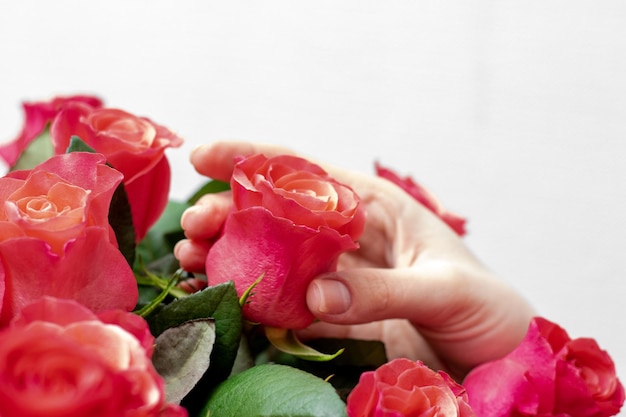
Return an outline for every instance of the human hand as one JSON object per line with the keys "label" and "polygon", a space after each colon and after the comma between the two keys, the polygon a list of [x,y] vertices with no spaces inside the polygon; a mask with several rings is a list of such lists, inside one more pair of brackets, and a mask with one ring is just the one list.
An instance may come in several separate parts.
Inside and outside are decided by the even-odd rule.
{"label": "human hand", "polygon": [[[459,378],[476,365],[505,355],[521,341],[534,314],[532,309],[522,297],[495,276],[476,259],[453,231],[434,215],[402,190],[387,180],[320,164],[337,180],[352,187],[360,197],[367,210],[367,219],[359,250],[343,254],[340,258],[337,272],[329,273],[316,278],[308,288],[307,303],[310,310],[320,321],[300,333],[302,337],[346,337],[384,341],[390,358],[402,356],[422,360],[434,368],[441,368]],[[232,205],[230,192],[205,195],[196,205],[185,212],[181,221],[187,238],[176,245],[175,254],[184,269],[197,272],[203,271],[206,256]],[[279,147],[236,142],[221,142],[196,148],[190,159],[198,172],[211,178],[229,181],[236,156],[263,153],[270,156],[292,152]]]}

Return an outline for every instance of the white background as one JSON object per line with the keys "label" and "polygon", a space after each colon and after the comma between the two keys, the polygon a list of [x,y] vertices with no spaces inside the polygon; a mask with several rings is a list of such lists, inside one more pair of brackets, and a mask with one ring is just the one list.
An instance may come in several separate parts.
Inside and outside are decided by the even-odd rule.
{"label": "white background", "polygon": [[525,294],[543,315],[563,325],[573,337],[592,336],[614,356],[620,376],[626,379],[626,268],[625,264],[626,240],[626,1],[410,1],[220,2],[108,0],[104,2],[58,1],[3,1],[0,6],[0,141],[8,141],[18,134],[22,121],[20,101],[47,99],[57,94],[90,93],[102,96],[108,105],[148,117],[177,131],[188,141],[182,148],[167,152],[174,167],[173,198],[185,198],[201,180],[187,163],[189,151],[198,143],[230,138],[285,144],[309,156],[370,173],[375,160],[411,175],[433,190],[447,207],[469,217],[468,245],[494,270]]}

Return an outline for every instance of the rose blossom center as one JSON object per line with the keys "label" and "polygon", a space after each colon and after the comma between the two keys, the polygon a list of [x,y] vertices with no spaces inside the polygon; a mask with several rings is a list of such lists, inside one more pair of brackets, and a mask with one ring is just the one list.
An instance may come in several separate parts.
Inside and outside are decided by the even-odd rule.
{"label": "rose blossom center", "polygon": [[281,188],[276,188],[275,191],[285,197],[293,200],[297,202],[301,205],[315,211],[332,211],[337,209],[339,197],[335,188],[329,182],[316,179],[295,179],[291,181],[280,181],[275,184]]}
{"label": "rose blossom center", "polygon": [[84,218],[84,212],[86,205],[88,195],[90,191],[74,186],[67,184],[59,183],[52,186],[46,195],[27,196],[17,199],[14,203],[18,210],[21,219],[32,225],[36,225],[46,222],[55,230],[65,229],[82,222]]}
{"label": "rose blossom center", "polygon": [[130,146],[137,150],[142,150],[149,149],[153,144],[156,134],[156,128],[149,122],[122,111],[113,109],[103,109],[94,111],[89,117],[88,121],[96,132],[102,132],[107,135],[115,137],[125,142]]}

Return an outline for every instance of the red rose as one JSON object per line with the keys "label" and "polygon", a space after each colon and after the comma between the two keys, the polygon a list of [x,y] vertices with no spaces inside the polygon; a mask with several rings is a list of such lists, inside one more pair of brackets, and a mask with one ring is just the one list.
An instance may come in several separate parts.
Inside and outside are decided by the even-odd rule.
{"label": "red rose", "polygon": [[98,108],[102,106],[102,102],[99,98],[91,96],[72,96],[68,97],[57,97],[50,101],[46,102],[23,103],[23,107],[25,119],[22,131],[18,137],[12,141],[0,147],[0,156],[9,166],[13,166],[17,161],[19,157],[31,142],[44,131],[47,126],[64,107],[71,103],[81,103],[94,108]]}
{"label": "red rose", "polygon": [[30,171],[14,171],[0,179],[0,295],[0,324],[6,324],[23,306],[44,295],[75,299],[92,309],[98,311],[116,308],[130,310],[135,306],[137,299],[137,286],[132,270],[117,247],[114,234],[108,222],[108,211],[113,192],[122,179],[121,174],[106,165],[103,155],[87,153],[71,153],[53,157]]}
{"label": "red rose", "polygon": [[432,370],[419,361],[415,362],[404,358],[399,358],[383,365],[374,371],[364,372],[361,376],[359,382],[347,398],[347,413],[349,417],[406,417],[421,416],[444,417],[473,417],[474,413],[468,404],[468,399],[464,389],[445,373]]}
{"label": "red rose", "polygon": [[231,181],[234,209],[225,222],[223,234],[209,252],[206,262],[207,277],[211,285],[233,280],[240,295],[262,275],[264,279],[255,287],[253,295],[244,309],[245,316],[250,320],[275,327],[296,329],[308,326],[314,319],[306,304],[306,290],[312,279],[322,273],[335,270],[338,257],[343,252],[357,248],[356,240],[363,231],[365,214],[360,206],[358,197],[350,188],[335,181],[321,168],[303,159],[292,156],[278,156],[269,159],[263,155],[255,155],[239,162],[235,167]]}
{"label": "red rose", "polygon": [[410,177],[401,178],[396,173],[389,169],[384,167],[377,163],[375,167],[377,175],[392,182],[401,188],[410,195],[417,201],[440,218],[461,237],[466,234],[465,226],[466,220],[462,217],[445,209],[434,195],[423,186],[416,182]]}
{"label": "red rose", "polygon": [[109,164],[124,174],[124,183],[130,204],[137,241],[141,240],[150,228],[159,218],[167,204],[170,185],[170,166],[164,154],[166,148],[180,146],[183,140],[167,128],[157,124],[146,118],[136,116],[121,110],[108,108],[96,108],[80,103],[74,102],[65,106],[54,119],[51,128],[51,137],[56,153],[63,153],[69,145],[72,136],[78,136],[94,150],[105,155]]}
{"label": "red rose", "polygon": [[464,382],[470,399],[470,403],[480,417],[499,417],[525,415],[587,417],[607,417],[617,414],[624,402],[624,388],[616,376],[614,364],[609,355],[599,348],[595,340],[587,338],[571,339],[565,331],[557,325],[542,318],[535,318],[531,323],[527,335],[517,348],[504,358],[483,364],[469,373]]}
{"label": "red rose", "polygon": [[11,325],[0,332],[0,416],[38,417],[60,416],[69,417],[162,417],[169,416],[183,417],[188,414],[180,407],[165,402],[163,381],[154,368],[150,360],[154,338],[150,335],[146,322],[138,316],[127,312],[108,312],[98,316],[74,301],[45,297],[27,306]]}

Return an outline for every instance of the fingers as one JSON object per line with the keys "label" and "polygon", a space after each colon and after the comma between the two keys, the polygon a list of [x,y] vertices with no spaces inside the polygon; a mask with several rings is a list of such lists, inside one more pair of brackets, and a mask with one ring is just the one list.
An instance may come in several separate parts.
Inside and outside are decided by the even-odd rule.
{"label": "fingers", "polygon": [[174,252],[174,256],[179,260],[181,268],[189,272],[204,273],[205,267],[205,261],[211,245],[208,241],[203,241],[181,240],[175,245]]}
{"label": "fingers", "polygon": [[230,211],[232,207],[232,193],[228,191],[226,192],[205,195],[193,206],[185,210],[181,218],[181,225],[187,238],[197,240],[214,238],[217,235]]}
{"label": "fingers", "polygon": [[467,289],[463,285],[463,277],[456,273],[448,263],[429,262],[427,267],[413,268],[379,269],[372,268],[350,269],[324,275],[314,280],[307,290],[307,302],[309,309],[322,321],[340,324],[354,324],[396,318],[405,318],[415,323],[439,324],[433,322],[444,322],[455,312],[450,309],[463,308],[467,303]]}
{"label": "fingers", "polygon": [[407,318],[447,364],[457,374],[461,375],[476,364],[500,357],[511,351],[523,337],[534,312],[532,308],[519,294],[479,266],[463,266],[445,261],[430,260],[411,268],[379,269],[367,268],[340,271],[318,277],[309,286],[307,294],[307,306],[319,320],[330,323],[350,325],[395,318]]}
{"label": "fingers", "polygon": [[235,158],[245,156],[262,153],[269,157],[284,154],[293,154],[294,152],[280,146],[265,144],[255,144],[247,142],[227,141],[201,145],[194,149],[191,154],[190,160],[197,172],[211,178],[223,181],[229,181],[232,173],[235,162]]}

